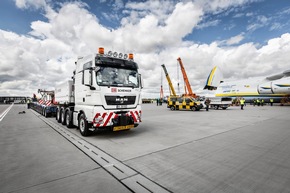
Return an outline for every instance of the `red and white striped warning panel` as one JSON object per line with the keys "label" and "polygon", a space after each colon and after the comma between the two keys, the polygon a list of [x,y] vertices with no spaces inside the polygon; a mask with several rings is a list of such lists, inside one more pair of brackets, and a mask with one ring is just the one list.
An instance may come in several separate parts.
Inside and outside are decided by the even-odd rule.
{"label": "red and white striped warning panel", "polygon": [[[102,127],[109,126],[113,124],[112,119],[117,118],[119,115],[113,112],[108,112],[110,113],[105,112],[103,113],[97,113],[94,118],[93,125],[96,127]],[[129,117],[132,116],[134,123],[138,123],[141,122],[141,110],[139,111],[130,111],[125,115]]]}

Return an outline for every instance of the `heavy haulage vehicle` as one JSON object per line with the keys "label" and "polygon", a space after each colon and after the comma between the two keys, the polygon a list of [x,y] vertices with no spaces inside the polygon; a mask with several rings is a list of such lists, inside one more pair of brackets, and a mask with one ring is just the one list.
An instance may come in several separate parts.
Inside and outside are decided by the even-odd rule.
{"label": "heavy haulage vehicle", "polygon": [[142,85],[141,76],[138,72],[138,65],[133,59],[133,54],[124,54],[110,51],[105,54],[103,48],[99,48],[99,53],[89,55],[85,57],[79,57],[76,63],[76,67],[73,73],[72,79],[56,87],[55,92],[56,120],[69,128],[75,126],[79,127],[80,133],[84,136],[89,135],[90,131],[101,130],[114,130],[112,131],[127,130],[136,127],[141,121],[141,102],[142,104],[141,93]]}

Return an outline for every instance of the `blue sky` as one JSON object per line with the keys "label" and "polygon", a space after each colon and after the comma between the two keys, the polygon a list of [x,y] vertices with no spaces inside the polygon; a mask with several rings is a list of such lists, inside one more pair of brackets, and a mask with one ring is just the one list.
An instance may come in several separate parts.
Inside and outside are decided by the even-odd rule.
{"label": "blue sky", "polygon": [[[274,74],[290,69],[289,63],[290,39],[290,0],[277,1],[273,0],[241,0],[237,1],[227,0],[199,0],[159,1],[147,0],[139,1],[105,0],[98,1],[92,0],[67,1],[63,0],[0,0],[0,95],[9,95],[26,93],[28,95],[38,89],[53,89],[55,85],[64,81],[64,77],[71,78],[73,63],[78,56],[94,52],[101,46],[121,52],[134,52],[145,82],[144,94],[148,96],[155,96],[159,95],[161,64],[165,64],[175,86],[179,81],[180,73],[176,69],[178,56],[182,58],[193,89],[198,92],[202,90],[209,72],[216,64],[222,69],[225,79],[241,79]],[[170,90],[165,86],[165,94]]]}
{"label": "blue sky", "polygon": [[[216,13],[209,12],[204,15],[203,19],[196,28],[191,31],[193,32],[189,34],[183,39],[203,43],[210,43],[217,40],[223,40],[244,33],[245,39],[239,43],[244,43],[249,41],[261,44],[265,44],[270,39],[278,36],[289,31],[290,27],[290,0],[277,1],[273,0],[261,0],[256,2],[248,3],[242,6],[234,7],[230,9],[217,11]],[[3,18],[0,23],[0,29],[11,31],[21,34],[26,34],[31,31],[30,25],[32,21],[39,20],[47,21],[47,19],[43,16],[44,12],[43,10],[34,8],[26,9],[20,9],[15,6],[15,2],[12,0],[1,0],[1,6],[0,17]],[[115,29],[119,27],[121,18],[127,14],[123,14],[124,6],[128,1],[123,1],[120,6],[113,0],[106,1],[82,0],[85,4],[86,2],[88,10],[99,18],[101,24],[109,28]],[[51,6],[57,9],[64,3],[72,1],[62,0],[49,2]],[[106,14],[113,16],[110,18],[103,16]]]}

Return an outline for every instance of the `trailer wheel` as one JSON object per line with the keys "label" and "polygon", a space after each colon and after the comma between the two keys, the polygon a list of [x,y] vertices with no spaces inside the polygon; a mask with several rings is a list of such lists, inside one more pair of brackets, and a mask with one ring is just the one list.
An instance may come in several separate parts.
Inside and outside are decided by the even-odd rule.
{"label": "trailer wheel", "polygon": [[67,128],[72,128],[73,127],[72,118],[72,112],[68,109],[65,114]]}
{"label": "trailer wheel", "polygon": [[47,114],[45,107],[44,110],[44,115],[47,119],[48,116],[48,112]]}
{"label": "trailer wheel", "polygon": [[87,122],[84,114],[81,114],[79,118],[79,126],[80,132],[82,136],[87,136],[89,135],[88,122]]}

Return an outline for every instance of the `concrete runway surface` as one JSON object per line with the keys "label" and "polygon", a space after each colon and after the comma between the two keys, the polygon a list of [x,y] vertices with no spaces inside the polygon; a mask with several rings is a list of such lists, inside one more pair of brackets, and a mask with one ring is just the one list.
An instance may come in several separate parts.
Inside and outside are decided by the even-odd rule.
{"label": "concrete runway surface", "polygon": [[[249,105],[245,106],[243,111],[238,107],[231,107],[226,110],[202,110],[197,112],[187,111],[170,111],[165,105],[147,104],[142,105],[142,123],[136,128],[129,131],[111,132],[97,132],[88,137],[82,137],[76,128],[69,129],[59,123],[53,118],[45,118],[24,105],[15,104],[0,122],[0,193],[17,192],[60,192],[64,193],[93,192],[117,192],[182,192],[205,193],[218,192],[241,193],[290,192],[290,106],[272,106],[254,107]],[[0,105],[0,114],[6,110],[10,105]],[[24,114],[18,114],[23,111],[27,112]]]}

